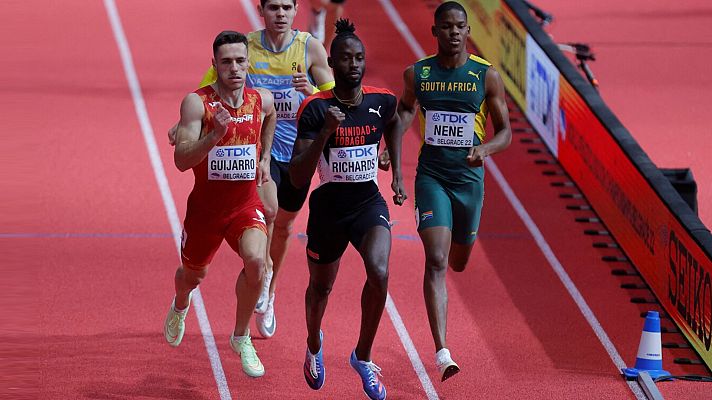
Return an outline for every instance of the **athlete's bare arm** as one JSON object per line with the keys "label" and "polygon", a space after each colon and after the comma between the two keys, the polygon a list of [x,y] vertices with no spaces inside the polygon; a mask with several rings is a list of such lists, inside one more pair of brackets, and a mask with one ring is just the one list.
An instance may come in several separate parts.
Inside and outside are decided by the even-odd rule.
{"label": "athlete's bare arm", "polygon": [[404,88],[403,93],[399,101],[397,112],[399,116],[401,129],[400,130],[401,135],[409,128],[417,112],[418,104],[414,89],[414,68],[411,64],[403,73],[404,81]]}
{"label": "athlete's bare arm", "polygon": [[309,184],[316,168],[321,154],[330,137],[332,136],[346,115],[335,106],[331,106],[327,111],[325,117],[325,122],[316,139],[308,139],[298,138],[295,142],[292,156],[289,167],[289,173],[291,182],[295,187],[300,188]]}
{"label": "athlete's bare arm", "polygon": [[485,143],[471,148],[467,157],[467,160],[470,165],[481,165],[482,161],[488,156],[504,150],[508,147],[511,142],[512,134],[508,114],[508,110],[505,98],[505,90],[501,77],[494,67],[490,66],[486,73],[485,87],[486,103],[494,129],[494,135],[492,139]]}
{"label": "athlete's bare arm", "polygon": [[[215,68],[211,65],[204,75],[198,87],[202,88],[211,84],[215,82],[217,78],[217,74]],[[177,121],[167,132],[168,141],[171,146],[174,146],[176,143],[176,133],[178,125]]]}
{"label": "athlete's bare arm", "polygon": [[318,87],[334,81],[333,73],[327,62],[327,53],[323,45],[317,40],[310,40],[308,50],[308,58],[310,65],[307,66],[310,74]]}
{"label": "athlete's bare arm", "polygon": [[203,103],[198,95],[194,93],[189,93],[181,103],[180,118],[176,131],[176,144],[174,154],[174,161],[177,168],[181,171],[185,171],[199,164],[207,155],[212,148],[225,136],[230,119],[230,113],[219,104],[218,111],[215,115],[215,129],[204,136],[200,138],[203,117],[205,112]]}
{"label": "athlete's bare arm", "polygon": [[257,174],[257,185],[268,182],[270,178],[270,166],[271,150],[276,123],[276,114],[272,92],[262,88],[256,88],[262,99],[262,116],[261,145],[262,151]]}
{"label": "athlete's bare arm", "polygon": [[332,72],[328,65],[326,51],[321,43],[317,40],[310,38],[308,42],[308,53],[307,57],[309,63],[304,70],[301,65],[297,65],[297,70],[292,77],[292,86],[298,91],[308,96],[314,93],[314,88],[307,78],[307,71],[318,87],[330,82],[334,81]]}
{"label": "athlete's bare arm", "polygon": [[404,133],[410,126],[417,111],[417,99],[414,92],[414,68],[411,66],[404,71],[404,89],[398,104],[394,119],[388,123],[384,134],[387,146],[387,150],[379,158],[379,167],[383,169],[387,169],[389,165],[393,165],[393,179],[392,188],[394,191],[394,203],[400,206],[407,197],[403,184],[401,168],[402,140]]}
{"label": "athlete's bare arm", "polygon": [[398,206],[403,205],[403,203],[408,197],[405,192],[405,186],[403,182],[403,175],[401,171],[400,157],[403,140],[403,134],[399,130],[400,119],[396,111],[391,118],[386,124],[386,130],[383,134],[384,139],[386,140],[386,148],[379,158],[379,165],[384,157],[388,157],[388,149],[396,149],[393,153],[398,157],[398,161],[393,163],[393,179],[391,183],[391,189],[393,189],[393,203]]}

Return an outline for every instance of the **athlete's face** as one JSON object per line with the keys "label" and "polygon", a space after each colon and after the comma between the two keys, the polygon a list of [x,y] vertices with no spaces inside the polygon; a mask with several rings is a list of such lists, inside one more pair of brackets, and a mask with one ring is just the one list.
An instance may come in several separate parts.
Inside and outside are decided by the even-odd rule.
{"label": "athlete's face", "polygon": [[365,51],[363,45],[360,41],[353,39],[346,39],[337,46],[332,54],[328,59],[329,65],[333,70],[335,79],[339,84],[343,84],[352,88],[360,85],[365,71],[366,62],[365,61]]}
{"label": "athlete's face", "polygon": [[237,90],[244,86],[249,64],[247,48],[244,43],[231,43],[224,44],[219,47],[214,55],[213,63],[218,75],[218,79],[222,85],[231,90]]}
{"label": "athlete's face", "polygon": [[466,47],[466,41],[470,31],[466,16],[461,10],[451,9],[442,14],[435,22],[435,24],[432,28],[432,34],[437,38],[439,53],[447,55],[455,55],[464,52]]}
{"label": "athlete's face", "polygon": [[258,9],[265,22],[265,27],[268,31],[278,33],[283,33],[291,31],[293,22],[298,8],[293,0],[268,0],[263,7],[258,5]]}

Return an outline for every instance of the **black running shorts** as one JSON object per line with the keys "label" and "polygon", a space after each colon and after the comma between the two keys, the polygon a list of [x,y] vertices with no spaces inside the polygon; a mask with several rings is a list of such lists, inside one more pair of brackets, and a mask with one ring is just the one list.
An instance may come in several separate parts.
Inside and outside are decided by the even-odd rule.
{"label": "black running shorts", "polygon": [[328,197],[313,193],[310,199],[310,209],[307,230],[308,239],[307,248],[307,256],[310,261],[319,264],[329,264],[339,259],[343,254],[349,242],[358,250],[365,234],[372,228],[376,226],[382,226],[390,230],[390,218],[386,202],[378,191],[369,201],[361,204],[356,208],[346,210],[342,209],[347,204],[328,204]]}
{"label": "black running shorts", "polygon": [[302,207],[308,194],[309,188],[308,184],[302,188],[296,188],[291,183],[288,170],[290,163],[277,161],[272,157],[270,164],[270,175],[277,187],[278,207],[289,212],[298,212]]}

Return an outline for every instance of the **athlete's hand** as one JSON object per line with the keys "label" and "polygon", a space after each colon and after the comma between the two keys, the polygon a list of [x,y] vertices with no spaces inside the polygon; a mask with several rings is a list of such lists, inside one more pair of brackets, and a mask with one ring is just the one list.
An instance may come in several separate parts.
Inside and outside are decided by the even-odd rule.
{"label": "athlete's hand", "polygon": [[483,145],[479,145],[473,147],[469,149],[468,156],[466,157],[467,161],[470,166],[475,167],[482,166],[485,158],[489,155],[489,152],[485,149]]}
{"label": "athlete's hand", "polygon": [[215,108],[216,111],[214,115],[215,124],[214,125],[214,134],[219,142],[226,134],[228,128],[231,122],[231,116],[229,112],[225,109],[221,103],[219,102]]}
{"label": "athlete's hand", "polygon": [[171,146],[175,146],[176,142],[176,138],[177,132],[178,123],[177,123],[170,128],[169,129],[167,134],[168,138],[168,141]]}
{"label": "athlete's hand", "polygon": [[378,168],[385,171],[388,171],[390,166],[390,162],[391,162],[389,153],[387,149],[383,149],[385,150],[378,156]]}
{"label": "athlete's hand", "polygon": [[306,73],[302,72],[301,64],[297,64],[297,72],[292,75],[292,85],[295,89],[295,90],[300,92],[307,96],[311,95],[313,92],[313,86],[309,82]]}
{"label": "athlete's hand", "polygon": [[391,186],[394,193],[393,200],[395,205],[401,206],[407,198],[405,188],[401,177],[394,177]]}
{"label": "athlete's hand", "polygon": [[325,137],[331,136],[345,119],[345,114],[336,106],[330,106],[327,110],[325,117],[325,121],[323,127],[321,131],[322,135],[327,136]]}
{"label": "athlete's hand", "polygon": [[258,187],[263,186],[261,185],[270,181],[270,159],[266,158],[261,160],[258,165],[256,172],[256,183]]}

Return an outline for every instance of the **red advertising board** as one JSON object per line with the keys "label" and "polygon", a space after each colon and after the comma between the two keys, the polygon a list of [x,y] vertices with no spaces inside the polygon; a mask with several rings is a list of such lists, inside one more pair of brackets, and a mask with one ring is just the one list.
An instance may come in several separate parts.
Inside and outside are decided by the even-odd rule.
{"label": "red advertising board", "polygon": [[[710,369],[712,369],[712,261],[709,232],[695,225],[696,237],[688,220],[695,219],[690,210],[670,205],[661,193],[670,193],[671,185],[657,183],[662,176],[637,146],[634,140],[591,89],[585,98],[570,82],[585,82],[531,16],[521,2],[504,0],[457,0],[466,8],[473,29],[471,37],[484,56],[501,71],[507,89],[527,115],[552,152],[585,196],[668,313]],[[558,82],[558,93],[541,94],[542,88],[556,88]],[[536,124],[537,115],[545,121],[554,120],[555,124]],[[557,82],[556,71],[561,73]]]}
{"label": "red advertising board", "polygon": [[712,262],[654,190],[638,169],[572,86],[562,77],[560,83],[559,101],[562,121],[559,134],[558,157],[561,164],[585,195],[616,240],[643,277],[668,313],[708,365],[712,365],[712,353],[710,349],[712,338]]}

